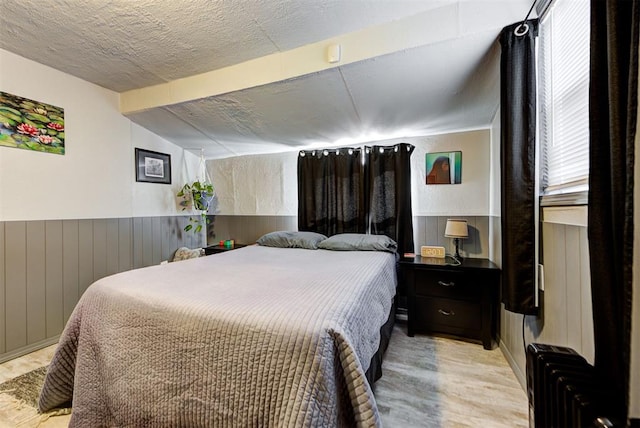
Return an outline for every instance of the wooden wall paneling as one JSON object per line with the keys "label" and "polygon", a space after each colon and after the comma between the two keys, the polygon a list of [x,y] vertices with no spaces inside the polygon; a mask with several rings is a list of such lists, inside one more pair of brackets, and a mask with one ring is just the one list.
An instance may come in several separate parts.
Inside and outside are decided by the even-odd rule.
{"label": "wooden wall paneling", "polygon": [[[567,316],[566,309],[567,305],[566,296],[566,272],[565,267],[566,261],[564,252],[565,250],[565,226],[557,224],[546,224],[548,227],[548,235],[542,240],[550,243],[544,248],[545,260],[545,272],[546,276],[545,287],[545,324],[543,332],[543,336],[548,343],[557,344],[563,344],[567,343]],[[547,275],[547,271],[548,265],[550,269]],[[551,255],[548,259],[547,255]]]}
{"label": "wooden wall paneling", "polygon": [[46,235],[46,321],[47,337],[52,337],[61,333],[64,327],[63,276],[63,233],[61,220],[49,220],[45,222]]}
{"label": "wooden wall paneling", "polygon": [[421,246],[427,245],[427,236],[426,217],[422,216],[413,217],[414,250],[416,254],[420,254],[420,250]]}
{"label": "wooden wall paneling", "polygon": [[107,224],[106,219],[94,219],[93,222],[94,267],[94,282],[106,276],[107,272]]}
{"label": "wooden wall paneling", "polygon": [[133,248],[132,241],[132,218],[120,218],[118,221],[118,272],[127,271],[133,269],[133,256],[132,252]]}
{"label": "wooden wall paneling", "polygon": [[476,253],[473,257],[489,258],[489,224],[490,220],[488,216],[477,216],[475,219],[475,226],[477,230]]}
{"label": "wooden wall paneling", "polygon": [[251,242],[246,242],[246,244],[253,244],[257,239],[265,234],[272,232],[277,230],[277,216],[267,216],[264,222],[261,223],[260,227],[257,231],[257,236],[255,240]]}
{"label": "wooden wall paneling", "polygon": [[214,245],[220,241],[228,239],[229,234],[228,229],[229,221],[229,217],[221,215],[215,215],[213,221],[213,229],[215,236],[211,236],[209,242],[210,245]]}
{"label": "wooden wall paneling", "polygon": [[6,353],[27,345],[27,333],[26,329],[27,321],[26,276],[27,259],[26,254],[26,223],[22,221],[5,222],[5,303]]}
{"label": "wooden wall paneling", "polygon": [[163,260],[171,260],[175,252],[179,248],[178,241],[178,235],[180,231],[180,224],[177,218],[173,216],[164,217],[165,229],[163,245]]}
{"label": "wooden wall paneling", "polygon": [[143,255],[143,218],[137,217],[132,219],[132,238],[133,260],[133,268],[140,268],[144,266]]}
{"label": "wooden wall paneling", "polygon": [[291,222],[288,216],[278,216],[276,219],[276,224],[274,232],[275,231],[289,230],[293,230],[297,231],[298,230],[297,225],[297,216],[296,219],[295,226],[291,228]]}
{"label": "wooden wall paneling", "polygon": [[153,229],[152,218],[148,217],[143,217],[142,220],[142,261],[142,266],[149,266],[153,264]]}
{"label": "wooden wall paneling", "polygon": [[244,243],[248,243],[255,242],[259,238],[258,231],[261,227],[261,225],[264,221],[265,216],[244,216],[242,226],[241,233],[237,235],[236,241]]}
{"label": "wooden wall paneling", "polygon": [[244,223],[243,234],[238,237],[238,242],[245,242],[249,243],[254,242],[259,238],[258,231],[261,227],[260,225],[263,221],[264,216],[245,216]]}
{"label": "wooden wall paneling", "polygon": [[424,221],[424,243],[421,245],[429,245],[434,246],[439,245],[443,245],[442,239],[438,236],[438,217],[430,216],[420,216]]}
{"label": "wooden wall paneling", "polygon": [[5,308],[5,227],[5,223],[0,221],[0,308],[3,312],[2,316],[0,316],[0,354],[5,353],[5,318],[4,314]]}
{"label": "wooden wall paneling", "polygon": [[79,298],[86,290],[94,281],[94,267],[93,220],[83,219],[78,221],[78,243],[79,283]]}
{"label": "wooden wall paneling", "polygon": [[105,220],[106,226],[106,275],[111,275],[118,272],[119,258],[118,251],[119,253],[119,223],[117,218],[110,218]]}
{"label": "wooden wall paneling", "polygon": [[46,276],[45,268],[46,264],[45,241],[45,221],[27,221],[26,226],[26,296],[27,344],[43,340],[47,337],[46,300],[48,296],[45,280]]}
{"label": "wooden wall paneling", "polygon": [[446,227],[446,222],[449,217],[443,216],[437,216],[437,234],[436,238],[438,242],[438,245],[444,246],[447,253],[451,254],[455,254],[455,246],[451,238],[445,238],[444,234]]}
{"label": "wooden wall paneling", "polygon": [[565,259],[565,275],[566,297],[567,335],[567,346],[572,348],[582,354],[582,329],[581,304],[577,304],[581,295],[580,256],[580,228],[575,226],[565,226],[565,247],[564,251]]}
{"label": "wooden wall paneling", "polygon": [[591,292],[590,263],[588,241],[588,233],[586,227],[580,227],[579,232],[580,264],[579,272],[581,284],[580,296],[581,308],[582,330],[581,334],[582,350],[582,354],[590,363],[594,364],[595,349],[593,319],[593,308]]}
{"label": "wooden wall paneling", "polygon": [[163,259],[162,258],[162,217],[151,217],[152,227],[152,243],[153,241],[152,250],[152,264],[156,265],[161,263]]}
{"label": "wooden wall paneling", "polygon": [[181,216],[176,218],[178,231],[177,229],[177,242],[176,247],[178,248],[187,246],[187,237],[189,232],[184,232],[184,228],[188,223],[188,216]]}
{"label": "wooden wall paneling", "polygon": [[80,294],[79,279],[80,274],[79,255],[79,224],[78,220],[64,220],[62,224],[63,256],[63,308],[64,324],[68,320],[79,299]]}

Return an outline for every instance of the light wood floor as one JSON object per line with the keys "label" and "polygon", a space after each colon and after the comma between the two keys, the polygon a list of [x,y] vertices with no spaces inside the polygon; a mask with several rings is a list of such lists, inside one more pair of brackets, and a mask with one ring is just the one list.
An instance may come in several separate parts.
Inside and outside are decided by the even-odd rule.
{"label": "light wood floor", "polygon": [[[450,339],[417,335],[413,338],[407,337],[405,325],[396,325],[383,365],[383,377],[376,383],[375,392],[384,427],[463,427],[467,426],[508,427],[528,427],[526,396],[499,349],[485,351],[481,345]],[[28,408],[16,409],[0,399],[0,427],[67,427],[70,416],[53,417],[43,422]],[[0,383],[47,364],[51,359],[55,345],[0,365]]]}

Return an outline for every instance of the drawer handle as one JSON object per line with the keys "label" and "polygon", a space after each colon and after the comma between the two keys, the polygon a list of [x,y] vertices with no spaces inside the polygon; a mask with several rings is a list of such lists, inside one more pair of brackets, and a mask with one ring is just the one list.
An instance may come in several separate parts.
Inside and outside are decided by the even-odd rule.
{"label": "drawer handle", "polygon": [[451,287],[455,286],[455,282],[451,281],[452,282],[448,282],[438,281],[438,284],[445,287]]}
{"label": "drawer handle", "polygon": [[438,309],[438,311],[441,315],[448,316],[454,316],[455,314],[455,312],[451,310],[452,311],[441,310],[443,309]]}

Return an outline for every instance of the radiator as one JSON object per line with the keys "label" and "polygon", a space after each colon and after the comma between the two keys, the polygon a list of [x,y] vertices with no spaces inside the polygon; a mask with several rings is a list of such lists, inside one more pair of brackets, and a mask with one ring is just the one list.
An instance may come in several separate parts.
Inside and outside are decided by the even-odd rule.
{"label": "radiator", "polygon": [[610,408],[607,388],[598,382],[593,367],[585,359],[572,349],[564,347],[534,343],[527,347],[526,365],[527,379],[527,392],[529,403],[529,428],[550,428],[610,426],[616,426],[605,418]]}

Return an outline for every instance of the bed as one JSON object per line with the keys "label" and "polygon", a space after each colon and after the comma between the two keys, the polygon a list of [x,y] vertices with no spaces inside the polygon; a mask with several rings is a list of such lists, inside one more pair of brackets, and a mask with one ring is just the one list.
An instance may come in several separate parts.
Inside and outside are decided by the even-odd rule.
{"label": "bed", "polygon": [[380,368],[368,367],[380,357],[381,325],[389,326],[391,307],[396,288],[396,255],[385,251],[341,251],[265,247],[255,245],[211,256],[119,273],[95,282],[83,295],[67,323],[47,373],[39,403],[41,412],[73,403],[71,426],[380,426],[380,418],[367,375]]}

